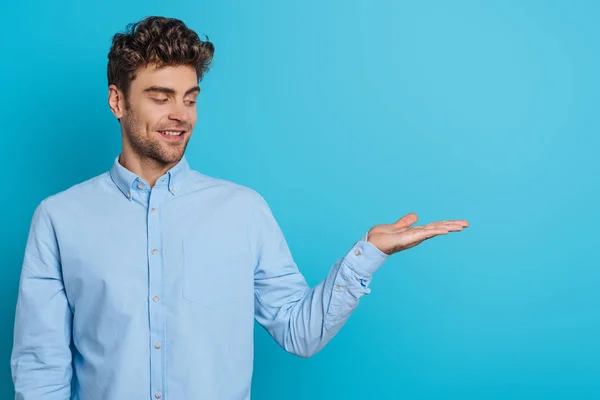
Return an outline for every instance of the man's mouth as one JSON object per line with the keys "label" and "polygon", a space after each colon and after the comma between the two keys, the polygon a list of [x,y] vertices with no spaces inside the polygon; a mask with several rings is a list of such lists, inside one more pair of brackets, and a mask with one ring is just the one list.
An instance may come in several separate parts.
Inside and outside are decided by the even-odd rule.
{"label": "man's mouth", "polygon": [[169,140],[181,140],[186,132],[187,131],[181,130],[159,130],[161,131],[157,131],[161,134],[161,136]]}

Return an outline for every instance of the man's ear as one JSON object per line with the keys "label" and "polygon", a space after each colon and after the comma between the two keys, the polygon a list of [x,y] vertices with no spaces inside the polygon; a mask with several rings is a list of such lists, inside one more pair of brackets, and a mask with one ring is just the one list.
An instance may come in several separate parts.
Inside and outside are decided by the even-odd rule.
{"label": "man's ear", "polygon": [[108,90],[109,88],[108,97],[108,103],[110,108],[112,112],[119,121],[123,115],[125,107],[125,98],[123,93],[115,84],[110,84]]}

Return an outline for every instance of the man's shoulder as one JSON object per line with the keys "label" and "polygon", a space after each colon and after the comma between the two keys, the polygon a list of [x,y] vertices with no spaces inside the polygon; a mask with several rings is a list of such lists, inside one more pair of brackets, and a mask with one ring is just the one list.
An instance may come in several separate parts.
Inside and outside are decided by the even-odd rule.
{"label": "man's shoulder", "polygon": [[99,194],[105,191],[107,187],[106,183],[109,178],[108,172],[105,172],[88,179],[74,184],[64,189],[50,195],[41,200],[40,205],[43,205],[45,208],[57,211],[61,210],[68,211],[69,207],[79,204],[84,204],[89,203],[91,199],[97,198]]}
{"label": "man's shoulder", "polygon": [[262,195],[257,189],[241,183],[226,179],[205,174],[195,170],[191,170],[191,175],[189,183],[189,191],[200,191],[207,190],[224,199],[239,201],[243,202],[252,206],[257,206],[265,202]]}
{"label": "man's shoulder", "polygon": [[209,175],[200,172],[196,170],[191,170],[191,176],[189,181],[190,189],[195,191],[200,190],[224,191],[244,196],[256,197],[261,195],[256,190],[249,186],[227,179]]}

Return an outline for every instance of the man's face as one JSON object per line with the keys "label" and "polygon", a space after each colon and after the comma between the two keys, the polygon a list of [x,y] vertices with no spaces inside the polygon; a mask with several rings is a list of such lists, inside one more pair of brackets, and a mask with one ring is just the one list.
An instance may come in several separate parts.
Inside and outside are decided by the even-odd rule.
{"label": "man's face", "polygon": [[136,73],[136,77],[131,83],[127,96],[126,104],[121,119],[122,130],[134,153],[142,159],[150,159],[164,165],[178,162],[183,156],[197,118],[196,109],[196,100],[199,93],[198,81],[195,69],[188,66],[165,67],[158,69],[152,64],[144,68],[139,69]]}

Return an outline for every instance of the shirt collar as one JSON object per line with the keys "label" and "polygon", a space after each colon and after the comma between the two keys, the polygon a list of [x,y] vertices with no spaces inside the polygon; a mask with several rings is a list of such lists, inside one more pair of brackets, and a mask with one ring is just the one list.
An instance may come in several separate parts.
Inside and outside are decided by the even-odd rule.
{"label": "shirt collar", "polygon": [[[137,184],[142,183],[149,191],[149,187],[147,182],[131,171],[124,167],[119,162],[119,156],[117,156],[109,173],[112,180],[123,194],[129,199],[131,199],[131,192],[133,188],[138,188]],[[186,176],[190,169],[187,159],[183,156],[180,161],[176,164],[157,180],[157,185],[159,184],[167,186],[170,193],[174,195],[178,192]]]}

